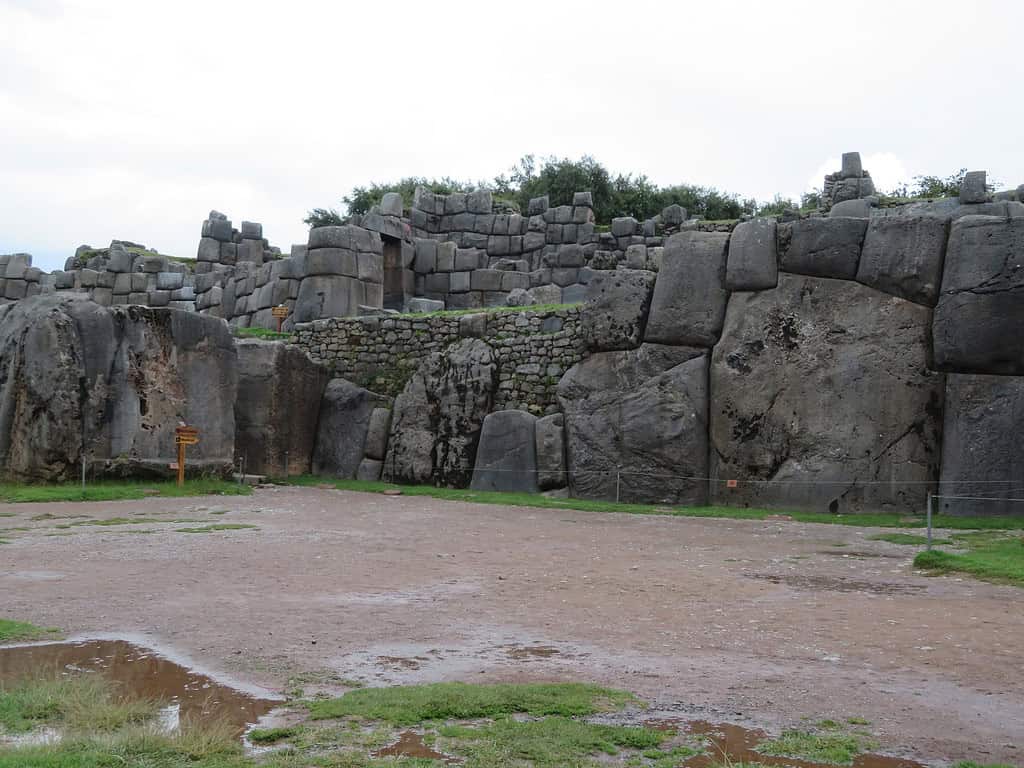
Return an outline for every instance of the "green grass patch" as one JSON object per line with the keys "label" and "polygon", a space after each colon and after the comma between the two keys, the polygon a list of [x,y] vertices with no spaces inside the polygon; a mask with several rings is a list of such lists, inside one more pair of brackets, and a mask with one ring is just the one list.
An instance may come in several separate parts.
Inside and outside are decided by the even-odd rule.
{"label": "green grass patch", "polygon": [[351,691],[338,698],[311,702],[309,708],[313,719],[348,717],[381,721],[396,725],[411,725],[431,720],[486,718],[514,714],[538,716],[555,715],[566,717],[581,716],[620,708],[637,700],[631,694],[594,685],[577,683],[475,685],[462,683],[439,683],[435,684],[382,688],[367,688]]}
{"label": "green grass patch", "polygon": [[60,634],[60,630],[55,628],[41,628],[29,623],[0,618],[0,643],[24,642],[49,639],[53,639]]}
{"label": "green grass patch", "polygon": [[[882,541],[900,545],[927,546],[927,537],[922,535],[901,533],[886,533],[869,536],[867,540]],[[933,544],[949,544],[953,542],[949,539],[933,538]]]}
{"label": "green grass patch", "polygon": [[251,524],[231,523],[224,523],[220,524],[214,524],[197,527],[176,528],[176,532],[195,534],[208,533],[222,531],[250,529],[257,529],[257,526]]}
{"label": "green grass patch", "polygon": [[[309,486],[330,485],[341,490],[381,493],[391,490],[400,490],[404,496],[425,496],[448,500],[550,509],[575,510],[593,512],[615,512],[635,514],[656,514],[693,517],[761,520],[780,515],[786,515],[799,522],[823,523],[867,527],[924,528],[926,524],[924,517],[910,519],[894,513],[863,513],[839,515],[793,510],[713,506],[701,507],[673,507],[665,505],[623,503],[597,500],[548,498],[538,494],[491,492],[423,486],[410,486],[371,481],[341,480],[334,478],[305,475],[289,477],[286,482],[294,485]],[[984,529],[997,530],[1024,529],[1024,518],[998,517],[986,517],[978,518],[933,516],[934,527],[970,530]]]}
{"label": "green grass patch", "polygon": [[987,581],[1024,586],[1024,537],[983,532],[976,534],[960,534],[952,537],[954,546],[968,549],[963,553],[954,553],[938,550],[920,552],[914,559],[914,567],[934,573],[965,573]]}
{"label": "green grass patch", "polygon": [[770,756],[789,757],[840,765],[851,765],[855,756],[878,745],[866,736],[842,733],[829,729],[828,733],[815,733],[807,731],[792,730],[786,731],[778,738],[764,741],[756,747],[757,751]]}
{"label": "green grass patch", "polygon": [[199,478],[186,481],[180,489],[174,481],[157,481],[153,482],[137,481],[100,481],[88,484],[84,490],[77,484],[32,485],[23,484],[0,484],[0,501],[11,503],[39,503],[46,502],[135,500],[150,497],[182,497],[204,495],[250,495],[251,487],[217,479]]}
{"label": "green grass patch", "polygon": [[581,765],[581,758],[602,754],[615,755],[622,749],[644,750],[657,747],[669,737],[670,733],[639,727],[599,725],[558,716],[531,721],[519,721],[505,717],[483,726],[442,726],[437,731],[442,740],[438,745],[444,750],[467,756],[467,766],[519,766],[524,761],[537,768],[558,768]]}
{"label": "green grass patch", "polygon": [[114,685],[98,675],[78,675],[51,679],[24,679],[11,684],[0,684],[0,726],[12,733],[27,732],[39,725],[51,725],[78,732],[110,732],[129,725],[146,722],[154,716],[159,707],[158,702],[120,697]]}
{"label": "green grass patch", "polygon": [[268,340],[288,340],[292,338],[292,333],[279,332],[268,329],[253,327],[236,327],[233,330],[235,336],[245,338],[256,338]]}

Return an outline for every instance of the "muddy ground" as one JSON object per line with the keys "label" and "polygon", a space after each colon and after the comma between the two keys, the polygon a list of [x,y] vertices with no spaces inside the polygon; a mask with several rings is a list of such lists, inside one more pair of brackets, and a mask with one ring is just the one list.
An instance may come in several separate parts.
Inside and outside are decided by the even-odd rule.
{"label": "muddy ground", "polygon": [[[452,680],[587,680],[628,689],[647,699],[658,713],[733,722],[775,730],[822,719],[866,718],[886,751],[934,762],[964,758],[1024,764],[1024,590],[953,577],[928,577],[912,570],[914,548],[867,540],[877,530],[779,521],[737,521],[540,510],[301,488],[270,488],[239,498],[152,499],[128,502],[0,505],[0,587],[0,616],[60,627],[70,634],[132,637],[203,669],[250,685],[337,689],[346,679],[375,684]],[[176,532],[201,523],[148,522],[114,526],[77,525],[114,517],[200,520],[208,524],[252,524],[258,528],[204,533]]]}

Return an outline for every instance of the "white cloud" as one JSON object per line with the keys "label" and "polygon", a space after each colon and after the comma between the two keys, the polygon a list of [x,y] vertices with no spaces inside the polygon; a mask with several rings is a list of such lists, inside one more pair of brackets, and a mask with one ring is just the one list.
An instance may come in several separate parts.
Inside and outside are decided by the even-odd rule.
{"label": "white cloud", "polygon": [[[593,4],[522,1],[514,10],[462,0],[441,4],[396,0],[387,6],[300,1],[278,4],[188,0],[165,4],[118,0],[0,0],[0,252],[28,250],[47,268],[59,267],[79,243],[103,244],[115,237],[139,240],[171,254],[193,254],[201,222],[210,208],[262,223],[271,242],[284,247],[305,237],[302,215],[313,206],[335,205],[355,185],[413,174],[479,179],[503,172],[523,154],[593,155],[615,171],[644,173],[657,183],[695,182],[765,200],[803,190],[810,168],[855,148],[882,188],[910,172],[945,175],[967,165],[1014,184],[1024,180],[1024,158],[1016,134],[991,127],[1020,125],[1024,106],[1010,97],[1024,74],[1016,36],[1024,24],[1024,7],[993,0],[974,3],[968,15],[950,0],[889,4],[883,26],[872,3],[836,7],[801,1],[779,6],[737,1],[724,17],[716,7],[639,0],[610,14]],[[985,39],[985,63],[979,68],[962,40]]]}

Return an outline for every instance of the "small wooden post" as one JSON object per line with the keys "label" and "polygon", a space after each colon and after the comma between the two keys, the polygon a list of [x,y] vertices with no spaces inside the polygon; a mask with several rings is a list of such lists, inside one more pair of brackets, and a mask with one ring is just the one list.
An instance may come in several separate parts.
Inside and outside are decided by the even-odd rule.
{"label": "small wooden post", "polygon": [[185,476],[185,468],[186,446],[199,443],[199,433],[198,428],[182,425],[175,428],[175,441],[177,449],[177,483],[178,487],[183,487]]}
{"label": "small wooden post", "polygon": [[279,305],[272,308],[272,315],[277,321],[277,331],[279,334],[282,330],[283,321],[288,317],[288,308],[284,305]]}

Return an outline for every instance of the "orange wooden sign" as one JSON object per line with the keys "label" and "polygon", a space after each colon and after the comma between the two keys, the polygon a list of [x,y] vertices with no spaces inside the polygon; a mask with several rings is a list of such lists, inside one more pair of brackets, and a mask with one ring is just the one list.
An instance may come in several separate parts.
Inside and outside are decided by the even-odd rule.
{"label": "orange wooden sign", "polygon": [[738,481],[734,479],[729,479],[726,484],[728,488],[736,488],[738,485]]}
{"label": "orange wooden sign", "polygon": [[276,318],[282,319],[288,317],[288,308],[283,305],[272,307],[272,316]]}

